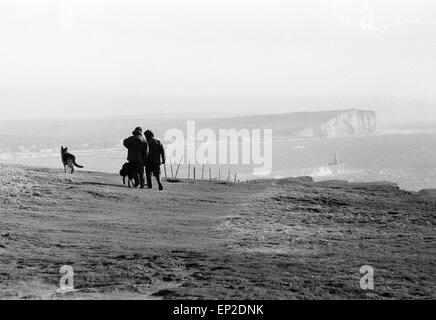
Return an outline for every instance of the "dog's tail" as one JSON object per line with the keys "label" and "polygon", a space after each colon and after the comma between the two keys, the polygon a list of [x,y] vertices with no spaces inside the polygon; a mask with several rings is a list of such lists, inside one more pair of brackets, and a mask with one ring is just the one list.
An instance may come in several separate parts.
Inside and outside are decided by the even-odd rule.
{"label": "dog's tail", "polygon": [[76,163],[76,161],[74,161],[74,165],[79,168],[83,168],[84,167]]}

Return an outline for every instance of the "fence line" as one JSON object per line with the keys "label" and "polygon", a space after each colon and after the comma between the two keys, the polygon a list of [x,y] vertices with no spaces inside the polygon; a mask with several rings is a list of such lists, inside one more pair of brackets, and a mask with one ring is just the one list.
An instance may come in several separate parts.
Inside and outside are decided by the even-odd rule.
{"label": "fence line", "polygon": [[[171,156],[170,161],[169,167],[170,165],[171,178],[175,179],[179,176],[180,167],[184,157],[184,155],[182,155],[177,165],[177,167],[174,174],[173,163]],[[196,180],[200,178],[197,175],[195,163],[192,167],[192,178],[191,175],[191,163],[188,163],[187,167],[187,171],[186,175],[188,180]],[[227,175],[227,179],[222,181],[221,172],[221,168],[218,167],[218,176],[215,181],[221,181],[232,182],[231,175],[231,169],[228,170]],[[205,180],[205,171],[206,167],[205,164],[202,164],[201,171],[201,180]],[[209,165],[208,169],[209,177],[209,181],[214,180],[212,173],[212,169]],[[237,178],[237,173],[234,173],[233,182],[236,183],[241,182]],[[165,178],[168,178],[166,164],[164,164],[164,172]],[[247,181],[248,183],[248,178]]]}

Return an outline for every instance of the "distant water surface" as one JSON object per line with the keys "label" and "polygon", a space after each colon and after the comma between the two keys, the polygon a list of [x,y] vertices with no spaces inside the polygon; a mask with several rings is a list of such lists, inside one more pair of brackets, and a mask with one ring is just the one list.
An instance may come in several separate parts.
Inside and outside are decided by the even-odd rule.
{"label": "distant water surface", "polygon": [[[273,169],[269,177],[278,178],[307,175],[313,177],[317,180],[334,179],[344,179],[350,181],[378,181],[382,180],[394,182],[404,189],[411,190],[418,190],[426,188],[436,188],[436,132],[411,130],[402,132],[390,131],[370,136],[330,138],[298,139],[280,137],[273,140]],[[117,173],[124,162],[126,157],[126,150],[116,141],[113,148],[98,148],[88,149],[84,146],[69,150],[77,156],[77,162],[85,166],[84,170]],[[0,152],[0,161],[6,163],[15,163],[28,165],[61,168],[60,154],[54,144],[52,149],[35,151],[24,145],[21,152]],[[217,178],[234,180],[237,173],[237,180],[255,179],[259,178],[252,175],[252,166],[211,166],[212,177]],[[336,152],[344,163],[338,166],[329,166],[333,159]],[[187,177],[187,165],[182,165],[179,171],[179,177]],[[201,179],[202,171],[202,165],[196,164],[196,177]],[[204,178],[209,179],[209,166],[205,167]],[[166,174],[171,175],[169,165]],[[172,171],[176,170],[175,164]]]}

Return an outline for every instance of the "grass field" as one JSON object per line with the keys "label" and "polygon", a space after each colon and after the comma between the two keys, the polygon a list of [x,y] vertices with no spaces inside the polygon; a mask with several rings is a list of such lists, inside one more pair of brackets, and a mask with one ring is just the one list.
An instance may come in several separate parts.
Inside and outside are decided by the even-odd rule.
{"label": "grass field", "polygon": [[[403,191],[388,183],[352,184],[339,181],[315,183],[309,178],[270,180],[236,184],[232,183],[182,180],[176,183],[164,183],[165,191],[126,188],[118,175],[80,171],[71,176],[60,170],[9,165],[0,165],[0,299],[307,299],[436,299],[436,243],[435,222],[436,202],[433,192],[414,193]],[[57,293],[62,275],[59,271],[63,265],[70,265],[74,271],[74,292]],[[361,290],[359,268],[367,264],[374,268],[374,290]]]}

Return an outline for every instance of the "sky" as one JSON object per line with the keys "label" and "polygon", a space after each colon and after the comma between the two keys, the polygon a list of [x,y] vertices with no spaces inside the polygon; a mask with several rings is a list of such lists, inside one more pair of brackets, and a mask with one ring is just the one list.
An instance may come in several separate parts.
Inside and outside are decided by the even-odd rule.
{"label": "sky", "polygon": [[201,112],[206,113],[259,113],[327,109],[345,106],[378,109],[386,115],[400,109],[399,119],[436,120],[436,0],[378,0],[374,1],[292,0],[60,0],[0,0],[0,114],[1,118],[107,116],[129,114]]}

